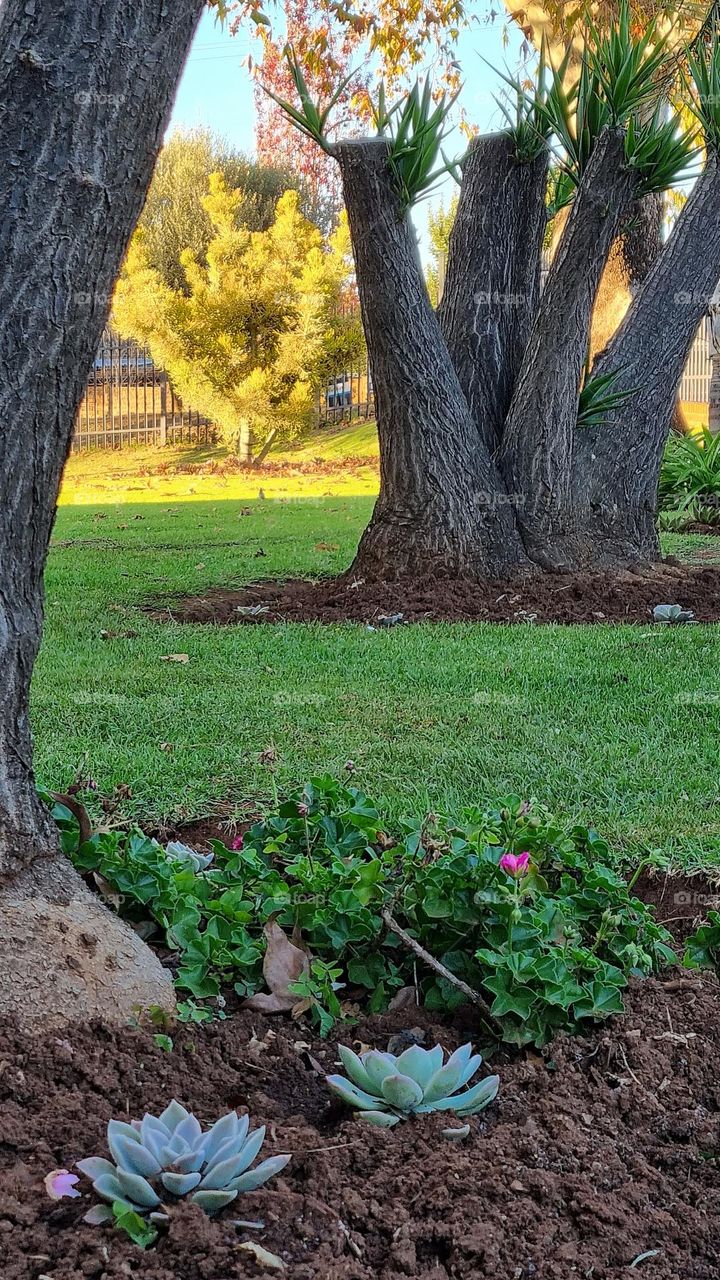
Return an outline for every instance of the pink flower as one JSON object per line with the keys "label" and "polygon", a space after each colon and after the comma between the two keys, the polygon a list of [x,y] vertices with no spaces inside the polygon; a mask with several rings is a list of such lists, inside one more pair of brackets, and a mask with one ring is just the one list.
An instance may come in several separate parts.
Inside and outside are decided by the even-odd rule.
{"label": "pink flower", "polygon": [[299,803],[297,807],[298,807],[298,814],[303,817],[306,817],[309,813],[309,806],[305,803]]}
{"label": "pink flower", "polygon": [[530,855],[528,851],[517,854],[506,853],[501,857],[499,865],[506,873],[514,878],[519,878],[527,874],[529,865]]}
{"label": "pink flower", "polygon": [[51,1199],[56,1200],[63,1198],[78,1198],[81,1193],[75,1189],[75,1185],[79,1180],[78,1176],[64,1169],[57,1169],[48,1173],[44,1179],[44,1183],[47,1193]]}
{"label": "pink flower", "polygon": [[236,851],[243,849],[244,835],[239,835],[232,840],[231,846],[231,850]]}

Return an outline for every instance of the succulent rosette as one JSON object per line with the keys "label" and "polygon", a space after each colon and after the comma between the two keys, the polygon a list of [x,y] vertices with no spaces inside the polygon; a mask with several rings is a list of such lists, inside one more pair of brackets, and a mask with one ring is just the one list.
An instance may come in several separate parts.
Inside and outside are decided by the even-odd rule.
{"label": "succulent rosette", "polygon": [[492,1102],[499,1090],[499,1076],[488,1076],[469,1088],[465,1088],[482,1064],[481,1054],[472,1055],[472,1045],[468,1043],[455,1051],[444,1064],[443,1048],[438,1045],[428,1051],[414,1044],[398,1056],[373,1050],[358,1054],[346,1046],[338,1046],[338,1051],[349,1078],[338,1075],[327,1076],[327,1082],[332,1091],[350,1106],[359,1110],[361,1119],[377,1126],[390,1127],[414,1115],[447,1110],[464,1117],[479,1113]]}
{"label": "succulent rosette", "polygon": [[[199,1120],[174,1099],[159,1117],[147,1113],[140,1122],[109,1121],[106,1138],[112,1159],[93,1157],[79,1161],[76,1167],[91,1180],[98,1196],[113,1205],[119,1205],[155,1220],[164,1219],[164,1204],[187,1197],[208,1213],[216,1212],[232,1202],[241,1193],[257,1189],[286,1166],[291,1157],[286,1154],[269,1157],[254,1168],[250,1167],[260,1151],[265,1135],[265,1126],[249,1133],[249,1118],[230,1111],[204,1132]],[[99,1222],[113,1219],[111,1207],[100,1206],[90,1211],[90,1221]]]}

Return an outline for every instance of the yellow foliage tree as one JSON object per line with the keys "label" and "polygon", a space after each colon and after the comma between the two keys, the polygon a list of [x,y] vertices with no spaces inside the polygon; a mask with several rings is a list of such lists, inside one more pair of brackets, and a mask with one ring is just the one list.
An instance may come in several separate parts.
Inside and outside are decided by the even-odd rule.
{"label": "yellow foliage tree", "polygon": [[311,424],[315,391],[334,344],[341,300],[350,272],[350,244],[345,219],[329,241],[300,213],[298,192],[288,190],[278,201],[274,222],[266,231],[250,232],[236,225],[241,192],[229,189],[221,173],[211,174],[204,206],[214,230],[203,261],[188,248],[181,259],[187,285],[184,290],[170,288],[148,262],[141,230],[133,239],[114,297],[113,320],[119,332],[148,346],[154,362],[166,370],[178,394],[215,423],[243,461],[251,461],[253,447],[274,432],[282,439],[298,435]]}

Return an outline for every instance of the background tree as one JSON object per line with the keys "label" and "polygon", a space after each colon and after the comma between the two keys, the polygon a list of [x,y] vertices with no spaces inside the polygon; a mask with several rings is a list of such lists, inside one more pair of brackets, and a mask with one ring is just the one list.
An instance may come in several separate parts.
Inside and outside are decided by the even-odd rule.
{"label": "background tree", "polygon": [[183,287],[171,288],[150,264],[142,228],[137,232],[116,292],[113,316],[118,331],[147,345],[156,363],[167,371],[177,391],[216,424],[243,461],[250,461],[253,445],[260,446],[271,432],[286,440],[311,426],[320,370],[328,364],[342,320],[339,314],[343,292],[349,277],[350,244],[345,222],[326,245],[318,228],[301,215],[297,191],[286,192],[279,200],[269,229],[250,233],[239,225],[243,191],[229,189],[222,174],[212,174],[203,204],[211,226],[211,239],[202,258],[188,248],[181,255]]}
{"label": "background tree", "polygon": [[133,931],[104,909],[60,854],[58,834],[35,789],[28,708],[30,679],[41,636],[44,568],[60,480],[78,409],[106,320],[114,281],[141,208],[168,120],[174,92],[203,5],[197,0],[56,0],[51,4],[6,0],[0,7],[0,117],[13,124],[0,132],[0,240],[3,268],[0,291],[0,656],[4,692],[0,709],[0,1013],[13,1013],[23,1022],[50,1025],[71,1017],[127,1018],[135,1005],[174,1004],[170,977]]}
{"label": "background tree", "polygon": [[454,194],[446,205],[443,201],[436,210],[430,210],[428,216],[428,231],[431,254],[431,260],[426,269],[426,276],[429,295],[433,306],[437,307],[441,296],[448,255],[450,237],[457,213],[458,197]]}
{"label": "background tree", "polygon": [[[376,400],[381,457],[381,493],[351,572],[365,577],[403,575],[501,576],[513,568],[567,571],[649,564],[660,556],[655,520],[659,469],[682,367],[720,273],[720,167],[720,44],[714,35],[686,60],[695,87],[687,99],[704,132],[705,166],[672,231],[617,331],[590,373],[588,363],[592,312],[603,271],[620,228],[639,198],[668,188],[696,157],[695,142],[666,111],[667,52],[652,25],[637,37],[625,5],[616,26],[603,33],[590,27],[578,82],[568,95],[561,67],[519,100],[516,121],[502,133],[474,141],[463,164],[458,214],[452,231],[442,308],[435,317],[422,278],[407,207],[435,183],[448,107],[416,91],[390,111],[380,110],[380,137],[330,143],[317,126],[318,114],[304,110],[304,126],[340,163]],[[561,186],[554,203],[572,205],[542,293],[539,287],[541,249],[546,229],[546,179],[550,141],[560,152]]]}
{"label": "background tree", "polygon": [[185,288],[185,275],[180,261],[182,252],[189,248],[198,259],[204,258],[212,233],[210,217],[203,203],[211,173],[221,173],[228,187],[238,192],[236,214],[238,227],[251,231],[263,231],[271,225],[278,199],[288,189],[299,189],[299,177],[290,170],[271,163],[258,163],[243,155],[210,129],[198,128],[186,131],[176,130],[164,145],[158,158],[139,224],[143,231],[145,251],[149,265],[158,271],[164,283],[175,289]]}
{"label": "background tree", "polygon": [[237,0],[231,6],[234,30],[249,27],[258,37],[259,55],[248,60],[256,79],[256,137],[258,158],[268,163],[282,163],[301,174],[304,186],[312,196],[310,215],[325,231],[330,229],[341,207],[342,195],[337,168],[306,137],[296,131],[265,89],[286,100],[294,89],[284,52],[291,47],[302,65],[311,93],[324,98],[354,70],[353,78],[341,95],[340,108],[334,120],[335,137],[346,136],[366,127],[372,113],[368,87],[378,75],[394,85],[427,60],[443,65],[448,84],[457,88],[460,70],[454,60],[455,44],[470,15],[463,0],[424,0],[400,7],[392,0],[359,0],[351,6],[332,0],[269,0],[260,6],[252,0]]}

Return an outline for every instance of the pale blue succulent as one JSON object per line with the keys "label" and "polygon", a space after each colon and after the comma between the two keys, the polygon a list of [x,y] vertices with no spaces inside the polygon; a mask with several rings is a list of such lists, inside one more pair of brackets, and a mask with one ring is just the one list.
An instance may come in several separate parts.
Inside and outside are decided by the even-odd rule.
{"label": "pale blue succulent", "polygon": [[180,841],[172,841],[167,844],[165,851],[167,858],[171,861],[179,863],[187,866],[197,873],[206,869],[213,861],[214,853],[203,855]]}
{"label": "pale blue succulent", "polygon": [[347,1104],[359,1110],[361,1119],[378,1126],[389,1127],[414,1115],[439,1111],[452,1111],[456,1116],[465,1117],[482,1111],[497,1095],[500,1078],[496,1075],[487,1077],[469,1088],[465,1088],[482,1063],[482,1055],[472,1055],[472,1046],[468,1043],[455,1051],[443,1065],[443,1048],[438,1045],[428,1051],[414,1044],[398,1056],[389,1053],[371,1050],[358,1055],[348,1047],[338,1046],[339,1055],[350,1079],[333,1074],[326,1078],[330,1089]]}
{"label": "pale blue succulent", "polygon": [[[80,1160],[76,1167],[91,1180],[96,1193],[107,1202],[121,1204],[155,1220],[162,1219],[164,1204],[187,1196],[208,1213],[216,1212],[235,1200],[239,1193],[257,1189],[286,1166],[291,1157],[287,1154],[270,1157],[251,1170],[251,1165],[260,1151],[265,1135],[264,1125],[249,1134],[249,1117],[230,1112],[204,1132],[199,1120],[174,1099],[158,1118],[147,1113],[141,1121],[109,1121],[107,1132],[108,1145],[113,1161],[98,1157]],[[110,1207],[98,1207],[90,1211],[89,1220],[96,1223],[113,1217]]]}

